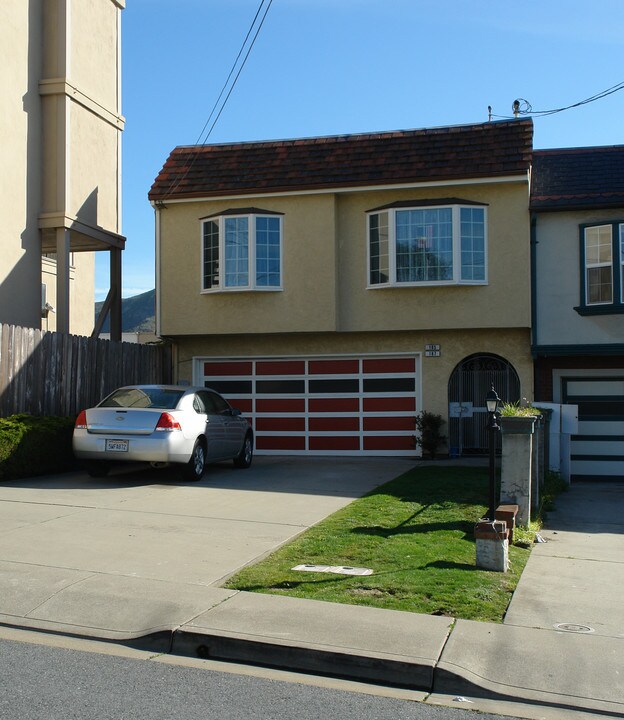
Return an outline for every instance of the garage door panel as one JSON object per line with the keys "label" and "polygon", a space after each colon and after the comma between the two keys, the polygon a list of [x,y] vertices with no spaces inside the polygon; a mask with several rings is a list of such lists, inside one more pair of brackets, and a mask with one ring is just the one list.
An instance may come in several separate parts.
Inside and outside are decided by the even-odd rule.
{"label": "garage door panel", "polygon": [[209,376],[249,376],[253,370],[253,366],[251,362],[206,362],[204,365],[204,375]]}
{"label": "garage door panel", "polygon": [[256,375],[260,376],[265,375],[283,376],[286,375],[304,375],[306,372],[304,361],[258,361],[256,364]]}
{"label": "garage door panel", "polygon": [[363,427],[365,431],[413,431],[415,426],[415,418],[410,415],[405,417],[365,417]]}
{"label": "garage door panel", "polygon": [[303,436],[283,436],[271,435],[269,436],[257,435],[255,439],[256,450],[273,450],[271,451],[292,450],[305,451],[306,447],[306,438]]}
{"label": "garage door panel", "polygon": [[415,373],[416,369],[416,363],[415,358],[397,358],[395,359],[379,358],[367,359],[363,360],[363,371],[365,374],[372,373],[378,374],[395,373]]}
{"label": "garage door panel", "polygon": [[247,380],[224,380],[218,379],[216,380],[211,377],[209,381],[206,385],[216,391],[227,397],[242,395],[251,395],[253,390],[253,385],[251,381]]}
{"label": "garage door panel", "polygon": [[358,434],[357,436],[311,436],[309,439],[309,449],[313,451],[331,450],[360,451],[360,438]]}
{"label": "garage door panel", "polygon": [[363,398],[363,408],[364,412],[389,412],[416,411],[416,397],[398,397],[386,398],[388,397],[378,398]]}
{"label": "garage door panel", "polygon": [[204,373],[198,383],[218,389],[232,404],[245,412],[255,430],[256,449],[259,454],[333,454],[418,456],[415,441],[415,416],[419,405],[416,393],[420,385],[420,362],[416,356],[386,357],[363,357],[344,356],[331,358],[253,359],[239,359],[205,358],[197,365]]}
{"label": "garage door panel", "polygon": [[624,436],[609,437],[607,438],[600,436],[581,436],[586,439],[579,439],[579,436],[574,436],[574,451],[575,455],[579,456],[598,455],[602,457],[607,456],[623,456],[624,452]]}
{"label": "garage door panel", "polygon": [[304,398],[290,398],[286,399],[280,398],[265,399],[259,398],[256,401],[256,412],[261,413],[304,413],[306,410],[306,402]]}
{"label": "garage door panel", "polygon": [[295,432],[297,431],[304,432],[306,428],[306,422],[304,417],[257,417],[255,423],[256,431],[260,432],[269,431],[284,431]]}
{"label": "garage door panel", "polygon": [[579,420],[578,425],[578,435],[605,436],[620,435],[624,436],[624,421],[617,420],[605,421],[592,421],[590,422]]}
{"label": "garage door panel", "polygon": [[357,374],[359,371],[359,360],[311,360],[309,363],[309,375],[328,374]]}
{"label": "garage door panel", "polygon": [[360,431],[360,417],[329,417],[325,418],[309,417],[309,428],[311,432],[320,431],[329,432]]}
{"label": "garage door panel", "polygon": [[364,438],[364,450],[385,450],[408,451],[415,452],[415,444],[413,436],[369,436]]}
{"label": "garage door panel", "polygon": [[352,412],[359,413],[360,409],[360,402],[359,398],[309,398],[309,411],[316,413],[333,413]]}

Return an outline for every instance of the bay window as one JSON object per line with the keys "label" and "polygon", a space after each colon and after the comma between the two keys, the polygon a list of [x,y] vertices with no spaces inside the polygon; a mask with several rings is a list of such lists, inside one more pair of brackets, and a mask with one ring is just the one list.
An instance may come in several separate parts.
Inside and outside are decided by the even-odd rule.
{"label": "bay window", "polygon": [[463,284],[485,284],[487,280],[487,245],[486,206],[474,202],[445,200],[441,201],[421,201],[396,203],[368,212],[368,241],[369,287],[382,286],[405,286]]}
{"label": "bay window", "polygon": [[252,209],[228,211],[202,219],[202,251],[203,255],[202,284],[202,291],[243,290],[272,290],[281,289],[282,262],[282,216],[277,213]]}

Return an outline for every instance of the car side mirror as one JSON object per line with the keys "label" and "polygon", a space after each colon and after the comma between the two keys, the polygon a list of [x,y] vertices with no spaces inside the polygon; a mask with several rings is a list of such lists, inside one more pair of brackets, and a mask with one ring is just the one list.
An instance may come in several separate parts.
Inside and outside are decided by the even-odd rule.
{"label": "car side mirror", "polygon": [[232,416],[239,416],[241,415],[241,411],[237,408],[231,408],[231,412]]}

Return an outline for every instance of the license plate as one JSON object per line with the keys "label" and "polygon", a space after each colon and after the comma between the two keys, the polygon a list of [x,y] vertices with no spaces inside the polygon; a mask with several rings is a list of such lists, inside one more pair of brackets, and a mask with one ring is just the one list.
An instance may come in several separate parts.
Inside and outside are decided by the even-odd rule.
{"label": "license plate", "polygon": [[106,451],[115,452],[128,452],[128,440],[117,440],[107,439],[105,447]]}

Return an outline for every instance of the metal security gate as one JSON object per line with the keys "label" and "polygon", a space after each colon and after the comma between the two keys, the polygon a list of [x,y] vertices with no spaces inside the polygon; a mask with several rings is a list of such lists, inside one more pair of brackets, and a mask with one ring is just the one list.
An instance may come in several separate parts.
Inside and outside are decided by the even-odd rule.
{"label": "metal security gate", "polygon": [[520,398],[520,381],[517,373],[511,364],[505,359],[495,355],[481,354],[467,357],[457,365],[449,380],[449,447],[451,456],[460,456],[464,454],[482,454],[487,452],[488,445],[487,428],[487,411],[485,405],[486,394],[493,385],[501,400],[505,402],[518,402]]}

